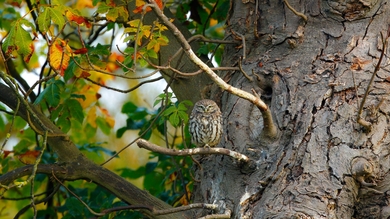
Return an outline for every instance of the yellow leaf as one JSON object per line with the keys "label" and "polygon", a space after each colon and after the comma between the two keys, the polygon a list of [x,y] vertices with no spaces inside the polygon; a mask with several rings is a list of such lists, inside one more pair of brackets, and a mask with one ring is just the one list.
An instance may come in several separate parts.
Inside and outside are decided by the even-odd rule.
{"label": "yellow leaf", "polygon": [[68,66],[70,60],[71,50],[71,49],[67,43],[67,42],[61,39],[57,38],[56,41],[51,44],[49,51],[49,62],[51,67],[61,75],[63,76],[65,71]]}
{"label": "yellow leaf", "polygon": [[132,20],[127,23],[132,27],[138,27],[140,20],[141,19],[134,19],[136,20]]}
{"label": "yellow leaf", "polygon": [[109,126],[113,128],[115,124],[115,119],[109,114],[108,110],[104,108],[100,108],[101,111],[104,115],[104,117],[106,121],[109,125]]}
{"label": "yellow leaf", "polygon": [[92,85],[86,85],[81,88],[81,90],[79,90],[78,94],[84,95],[85,99],[86,100],[78,99],[78,100],[80,103],[83,109],[84,109],[90,106],[94,103],[99,99],[101,95],[97,92],[99,90],[100,86],[94,84]]}
{"label": "yellow leaf", "polygon": [[88,8],[92,8],[94,7],[92,1],[93,0],[83,0],[81,1],[77,1],[76,6],[75,4],[75,8],[80,10],[81,9]]}
{"label": "yellow leaf", "polygon": [[97,128],[96,119],[97,118],[96,111],[96,107],[92,107],[89,111],[87,115],[87,119],[86,117],[88,124],[90,124],[93,128]]}

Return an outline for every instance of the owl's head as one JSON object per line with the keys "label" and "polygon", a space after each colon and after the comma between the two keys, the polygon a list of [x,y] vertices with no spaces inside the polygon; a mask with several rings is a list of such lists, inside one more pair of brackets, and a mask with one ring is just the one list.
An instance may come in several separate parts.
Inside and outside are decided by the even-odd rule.
{"label": "owl's head", "polygon": [[197,102],[194,107],[197,112],[205,114],[211,114],[220,111],[218,106],[213,100],[205,99],[204,99]]}

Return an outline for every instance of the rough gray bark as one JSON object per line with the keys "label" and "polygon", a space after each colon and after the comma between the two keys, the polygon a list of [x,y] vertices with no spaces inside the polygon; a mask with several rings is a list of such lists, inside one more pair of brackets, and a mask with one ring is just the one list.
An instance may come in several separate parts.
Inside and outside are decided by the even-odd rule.
{"label": "rough gray bark", "polygon": [[[233,211],[233,218],[386,218],[390,216],[388,204],[389,176],[388,171],[390,163],[389,150],[390,137],[388,133],[389,113],[389,58],[385,58],[372,87],[364,109],[363,117],[374,125],[369,132],[356,122],[358,108],[381,52],[381,31],[386,35],[390,17],[390,5],[384,0],[345,0],[333,1],[308,0],[304,1],[288,0],[298,12],[303,12],[308,18],[307,22],[287,8],[282,1],[272,1],[258,0],[259,18],[255,14],[255,3],[250,2],[246,4],[233,0],[226,32],[228,36],[233,31],[245,36],[247,53],[242,68],[255,79],[250,81],[239,72],[230,72],[220,76],[229,80],[229,84],[248,91],[254,88],[270,106],[281,135],[273,142],[265,141],[258,136],[263,126],[260,112],[248,102],[226,93],[214,92],[214,97],[221,102],[224,120],[224,137],[219,145],[248,155],[257,162],[257,169],[245,170],[229,157],[211,156],[202,160],[203,170],[196,170],[201,182],[195,186],[194,197],[195,202],[219,203]],[[225,46],[224,66],[234,66],[243,52],[231,46]],[[257,19],[257,39],[253,24]]]}

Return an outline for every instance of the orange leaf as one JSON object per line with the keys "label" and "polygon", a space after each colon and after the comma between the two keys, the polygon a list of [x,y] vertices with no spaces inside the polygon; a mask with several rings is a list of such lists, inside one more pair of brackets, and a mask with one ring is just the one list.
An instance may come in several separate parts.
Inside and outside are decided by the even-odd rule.
{"label": "orange leaf", "polygon": [[82,16],[75,14],[72,12],[68,10],[69,11],[66,11],[65,15],[69,21],[72,21],[77,23],[78,25],[85,24],[87,28],[90,28],[92,26],[91,23]]}
{"label": "orange leaf", "polygon": [[91,74],[90,73],[86,71],[82,71],[81,75],[78,77],[83,78],[88,78]]}
{"label": "orange leaf", "polygon": [[119,66],[116,62],[116,61],[121,62],[125,61],[124,60],[124,56],[116,53],[111,53],[108,59],[109,63],[108,61],[107,67],[107,71],[112,72],[120,68],[122,66]]}
{"label": "orange leaf", "polygon": [[[143,10],[143,6],[146,4],[144,0],[136,0],[136,9],[133,10],[134,13],[141,13]],[[160,9],[162,9],[163,5],[162,0],[155,0],[155,1]],[[151,9],[152,8],[148,7],[144,10],[147,12],[151,11]]]}
{"label": "orange leaf", "polygon": [[72,52],[75,54],[85,54],[89,51],[88,50],[87,48],[83,48],[75,50]]}
{"label": "orange leaf", "polygon": [[23,58],[26,63],[29,63],[30,59],[34,52],[35,48],[33,43],[32,43],[29,45],[30,49],[29,51],[31,51],[30,53],[24,56],[24,58]]}
{"label": "orange leaf", "polygon": [[34,164],[36,160],[36,159],[40,153],[40,151],[28,151],[23,154],[19,155],[18,157],[21,162],[25,164]]}
{"label": "orange leaf", "polygon": [[9,154],[13,153],[13,151],[5,150],[3,150],[4,158],[6,158]]}
{"label": "orange leaf", "polygon": [[63,76],[65,71],[68,66],[70,58],[71,52],[71,50],[69,46],[64,40],[58,39],[56,41],[51,44],[49,51],[49,62],[52,68],[53,68],[57,71],[59,71],[60,75]]}

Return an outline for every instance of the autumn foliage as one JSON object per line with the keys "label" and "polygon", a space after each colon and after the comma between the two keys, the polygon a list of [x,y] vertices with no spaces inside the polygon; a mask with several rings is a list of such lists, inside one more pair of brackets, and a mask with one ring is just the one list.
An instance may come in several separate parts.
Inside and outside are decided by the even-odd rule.
{"label": "autumn foliage", "polygon": [[[142,138],[155,141],[168,140],[164,142],[170,147],[181,148],[190,147],[188,132],[185,127],[188,121],[188,109],[193,104],[189,101],[178,102],[173,93],[159,87],[159,93],[151,97],[152,92],[138,90],[142,85],[159,81],[163,77],[157,72],[155,62],[161,58],[161,50],[170,44],[170,40],[167,35],[168,28],[158,20],[148,23],[144,23],[143,16],[147,13],[153,13],[148,1],[139,0],[131,1],[94,0],[69,2],[60,0],[44,1],[31,1],[4,1],[0,3],[1,54],[0,75],[0,87],[14,88],[15,95],[20,97],[20,109],[27,110],[27,117],[18,116],[21,111],[17,108],[11,108],[0,102],[0,138],[3,142],[0,151],[0,219],[4,214],[2,206],[10,206],[17,212],[13,215],[42,218],[44,214],[54,218],[74,218],[93,215],[76,197],[90,201],[88,205],[97,206],[97,211],[128,204],[109,191],[91,181],[78,180],[73,182],[57,179],[51,174],[43,174],[33,173],[28,176],[3,185],[1,180],[4,175],[19,168],[44,164],[55,165],[61,159],[47,139],[59,137],[64,141],[73,143],[82,155],[94,163],[101,164],[121,177],[133,182],[160,199],[174,206],[186,205],[190,203],[191,191],[193,184],[189,167],[193,164],[190,157],[171,157],[150,152],[139,158],[134,151],[128,152],[133,140],[129,143],[129,138]],[[176,5],[179,22],[184,22],[189,11],[188,2],[179,7]],[[111,214],[119,218],[140,218],[140,213],[128,210]],[[41,117],[49,120],[62,134],[53,134],[34,112],[43,113]],[[210,51],[217,51],[216,61],[220,60],[220,48],[204,44],[197,54],[206,54]],[[195,25],[196,21],[188,26],[195,33],[201,33],[203,25]],[[160,9],[172,6],[163,4],[161,0],[155,2]],[[145,107],[143,95],[153,101]],[[116,106],[111,104],[118,99],[125,99]],[[23,196],[28,198],[18,202],[11,201]],[[78,190],[74,196],[70,190]],[[208,13],[212,10],[208,9],[201,12]],[[40,202],[50,191],[45,200]],[[211,7],[210,3],[204,7]]]}

